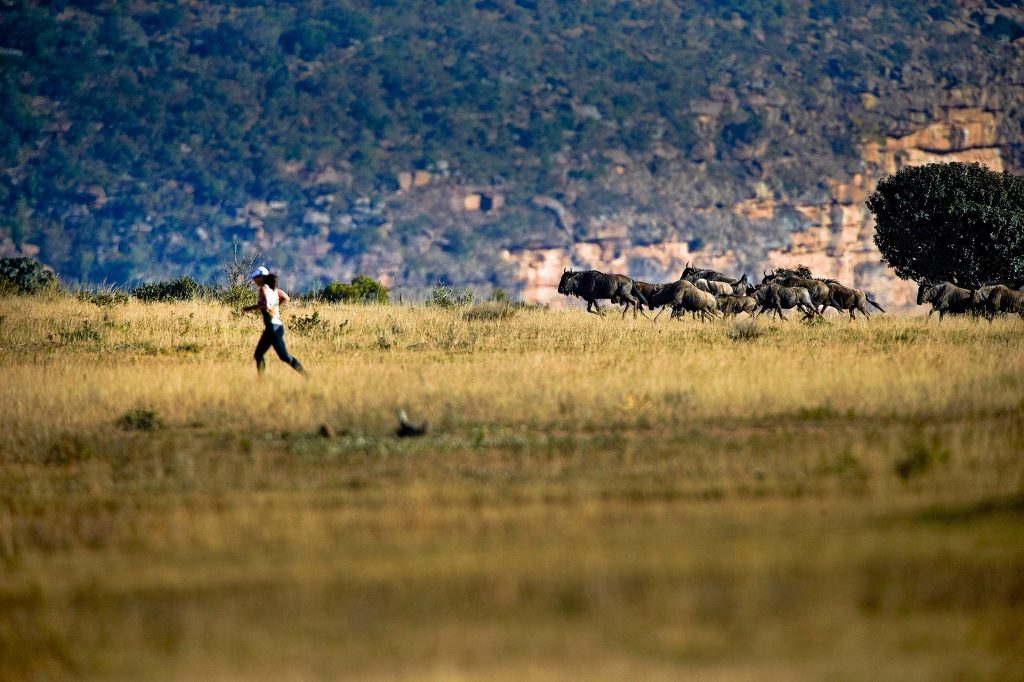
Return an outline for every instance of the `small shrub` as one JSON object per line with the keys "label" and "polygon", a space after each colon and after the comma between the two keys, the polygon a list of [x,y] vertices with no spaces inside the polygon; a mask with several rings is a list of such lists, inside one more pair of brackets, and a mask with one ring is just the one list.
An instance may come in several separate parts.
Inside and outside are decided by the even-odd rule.
{"label": "small shrub", "polygon": [[320,316],[319,311],[314,311],[312,314],[295,318],[290,325],[291,330],[300,335],[315,337],[334,337],[343,333],[346,329],[349,321],[345,320],[335,327]]}
{"label": "small shrub", "polygon": [[464,319],[471,321],[497,321],[509,319],[515,316],[518,312],[518,308],[507,303],[499,302],[488,302],[471,306],[463,313]]}
{"label": "small shrub", "polygon": [[218,301],[234,308],[241,308],[253,305],[257,302],[257,293],[254,288],[243,284],[235,284],[216,292],[215,296]]}
{"label": "small shrub", "polygon": [[77,463],[91,459],[94,454],[90,445],[77,436],[63,435],[53,443],[44,458],[44,463],[55,465],[65,465]]}
{"label": "small shrub", "polygon": [[735,341],[752,341],[764,335],[766,331],[756,319],[746,319],[744,320],[736,321],[728,333],[729,338]]}
{"label": "small shrub", "polygon": [[336,281],[327,285],[319,292],[318,297],[325,302],[360,303],[368,304],[372,303],[383,304],[389,303],[389,289],[377,281],[364,275],[358,275],[348,284]]}
{"label": "small shrub", "polygon": [[0,291],[15,294],[30,294],[39,292],[56,286],[58,279],[52,270],[33,258],[22,257],[12,258],[0,258]]}
{"label": "small shrub", "polygon": [[817,406],[800,408],[797,413],[799,419],[817,421],[834,419],[840,416],[838,412],[828,404],[822,404]]}
{"label": "small shrub", "polygon": [[90,321],[85,320],[79,328],[68,330],[59,330],[58,335],[62,343],[87,342],[97,342],[102,341],[102,335],[100,331],[94,327]]}
{"label": "small shrub", "polygon": [[388,350],[396,346],[398,338],[404,331],[400,323],[395,319],[389,316],[387,325],[378,326],[377,342],[378,348],[382,350]]}
{"label": "small shrub", "polygon": [[126,413],[119,418],[117,423],[123,430],[153,431],[163,427],[163,420],[155,411],[147,409],[135,409]]}
{"label": "small shrub", "polygon": [[944,464],[948,462],[950,455],[949,450],[936,443],[913,442],[909,444],[906,454],[894,462],[894,471],[902,480],[907,481],[925,473],[939,464]]}
{"label": "small shrub", "polygon": [[157,346],[151,341],[134,340],[129,342],[119,343],[114,346],[114,350],[125,352],[136,353],[144,355],[154,356],[159,353]]}
{"label": "small shrub", "polygon": [[183,353],[188,354],[197,353],[201,350],[201,346],[198,343],[190,342],[175,345],[174,350],[179,353]]}
{"label": "small shrub", "polygon": [[123,291],[113,289],[105,292],[96,292],[78,291],[77,298],[81,301],[91,303],[100,307],[109,307],[126,304],[130,297]]}
{"label": "small shrub", "polygon": [[141,301],[146,302],[180,301],[193,300],[202,293],[202,286],[191,277],[186,274],[176,279],[167,281],[144,284],[137,287],[131,292],[134,297]]}
{"label": "small shrub", "polygon": [[851,451],[843,451],[836,455],[822,456],[816,468],[818,473],[827,476],[833,476],[852,481],[866,481],[869,477],[869,471]]}
{"label": "small shrub", "polygon": [[431,297],[427,304],[445,308],[463,307],[471,305],[474,299],[474,295],[472,291],[466,288],[461,289],[450,285],[438,284],[431,290]]}

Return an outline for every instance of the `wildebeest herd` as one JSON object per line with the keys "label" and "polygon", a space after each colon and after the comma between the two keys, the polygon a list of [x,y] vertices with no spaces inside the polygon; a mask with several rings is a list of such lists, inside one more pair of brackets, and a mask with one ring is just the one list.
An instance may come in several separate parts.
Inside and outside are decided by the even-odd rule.
{"label": "wildebeest herd", "polygon": [[917,300],[918,305],[930,303],[932,307],[929,313],[929,317],[938,310],[940,320],[947,314],[957,315],[964,314],[983,315],[990,321],[998,314],[1019,314],[1024,320],[1024,292],[1002,284],[988,285],[966,288],[947,281],[938,283],[924,282],[919,285]]}
{"label": "wildebeest herd", "polygon": [[[565,270],[558,285],[559,294],[581,298],[587,302],[587,312],[603,314],[598,301],[603,300],[623,306],[622,317],[632,307],[634,318],[638,313],[646,317],[644,309],[660,309],[654,320],[667,308],[671,310],[671,318],[681,317],[687,313],[706,321],[718,315],[727,316],[746,313],[753,318],[762,313],[775,313],[785,321],[784,311],[794,309],[803,314],[803,319],[819,318],[830,307],[855,319],[857,311],[869,319],[868,305],[884,312],[880,305],[861,290],[846,286],[834,279],[813,277],[808,268],[765,270],[761,284],[750,283],[745,274],[739,278],[732,278],[718,271],[695,268],[688,264],[677,281],[658,284],[647,283],[619,274],[609,274],[594,270],[579,271]],[[932,312],[939,311],[940,319],[946,314],[983,314],[990,320],[998,313],[1019,313],[1024,319],[1024,293],[1003,285],[963,288],[949,282],[936,283],[926,282],[919,287],[918,304],[932,303]]]}

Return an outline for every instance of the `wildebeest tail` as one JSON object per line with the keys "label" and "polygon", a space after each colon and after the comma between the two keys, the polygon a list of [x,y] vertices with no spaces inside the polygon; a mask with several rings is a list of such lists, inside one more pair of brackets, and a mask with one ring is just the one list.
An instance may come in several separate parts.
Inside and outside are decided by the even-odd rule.
{"label": "wildebeest tail", "polygon": [[876,308],[883,313],[886,312],[878,303],[866,295],[865,296],[867,302]]}
{"label": "wildebeest tail", "polygon": [[654,310],[645,296],[639,288],[634,284],[633,289],[633,293],[642,305],[647,306],[648,308]]}

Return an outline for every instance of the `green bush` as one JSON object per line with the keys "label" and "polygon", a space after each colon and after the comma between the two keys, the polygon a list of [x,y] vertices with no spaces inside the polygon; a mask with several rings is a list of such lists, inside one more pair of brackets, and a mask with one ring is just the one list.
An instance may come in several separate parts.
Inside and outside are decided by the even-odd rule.
{"label": "green bush", "polygon": [[472,304],[474,300],[474,294],[471,289],[463,288],[458,288],[450,285],[438,284],[431,290],[431,297],[427,304],[445,308],[450,308],[468,306]]}
{"label": "green bush", "polygon": [[320,316],[319,311],[314,311],[311,315],[300,316],[292,320],[290,325],[290,329],[299,335],[306,336],[328,338],[335,338],[345,332],[348,323],[347,319],[337,325],[332,325]]}
{"label": "green bush", "polygon": [[72,329],[63,329],[59,331],[57,336],[63,344],[68,344],[80,342],[101,342],[103,339],[101,332],[92,325],[90,321],[84,320],[80,327]]}
{"label": "green bush", "polygon": [[111,290],[94,292],[84,291],[79,291],[76,296],[80,301],[92,303],[100,307],[109,307],[118,305],[122,305],[128,302],[129,296],[121,290],[112,289]]}
{"label": "green bush", "polygon": [[17,294],[32,294],[57,285],[57,278],[53,271],[35,259],[26,257],[11,257],[0,259],[0,290],[6,291]]}
{"label": "green bush", "polygon": [[137,299],[144,302],[180,301],[194,299],[202,293],[202,286],[187,274],[176,279],[162,282],[148,283],[135,288],[131,293]]}
{"label": "green bush", "polygon": [[249,286],[242,284],[237,284],[221,289],[216,292],[216,297],[220,302],[235,308],[240,308],[255,304],[257,301],[257,293],[255,289]]}
{"label": "green bush", "polygon": [[164,424],[162,419],[159,414],[152,410],[146,409],[136,409],[125,413],[119,418],[117,422],[120,427],[125,430],[152,431],[162,428]]}
{"label": "green bush", "polygon": [[947,464],[950,458],[950,450],[935,439],[929,440],[916,440],[907,443],[905,453],[894,462],[893,468],[895,472],[902,480],[907,481],[923,474],[941,464]]}
{"label": "green bush", "polygon": [[377,281],[364,275],[358,275],[348,284],[335,281],[324,287],[319,293],[319,298],[326,302],[363,303],[372,303],[385,304],[389,303],[388,294],[390,290]]}

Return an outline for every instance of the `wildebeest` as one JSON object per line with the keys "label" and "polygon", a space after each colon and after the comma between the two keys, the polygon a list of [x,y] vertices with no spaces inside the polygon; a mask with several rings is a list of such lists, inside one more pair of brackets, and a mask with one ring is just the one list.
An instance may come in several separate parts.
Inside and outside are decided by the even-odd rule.
{"label": "wildebeest", "polygon": [[928,281],[920,283],[917,298],[917,305],[931,303],[932,309],[929,313],[929,317],[937,310],[941,320],[945,314],[964,314],[974,311],[972,300],[973,292],[968,289],[960,287],[950,282],[942,282],[934,285]]}
{"label": "wildebeest", "polygon": [[972,293],[972,304],[975,309],[983,312],[990,322],[996,313],[1018,313],[1024,319],[1024,292],[1014,290],[1007,286],[1001,285],[983,286]]}
{"label": "wildebeest", "polygon": [[[641,294],[646,301],[644,305],[647,305],[650,310],[654,310],[656,306],[650,302],[652,298],[665,284],[654,284],[638,280],[634,280],[634,292],[638,298]],[[618,297],[612,297],[611,302],[614,304],[623,304],[624,311],[629,308],[630,302],[623,300],[619,300]],[[643,311],[643,305],[641,305],[639,312],[646,318],[647,316]]]}
{"label": "wildebeest", "polygon": [[671,304],[672,311],[671,318],[681,317],[686,312],[690,312],[706,321],[717,315],[717,300],[713,294],[701,290],[687,280],[679,280],[675,298]]}
{"label": "wildebeest", "polygon": [[645,284],[642,290],[647,300],[647,304],[650,309],[663,308],[654,319],[658,318],[665,307],[674,308],[680,305],[685,301],[692,291],[696,291],[696,287],[691,283],[683,279],[664,284]]}
{"label": "wildebeest", "polygon": [[829,285],[824,281],[813,278],[801,277],[795,274],[778,274],[774,272],[769,274],[766,270],[761,284],[776,284],[785,287],[801,287],[807,290],[814,305],[820,307],[822,313],[829,302]]}
{"label": "wildebeest", "polygon": [[732,295],[734,292],[732,285],[726,282],[714,280],[708,280],[703,278],[699,278],[692,282],[698,288],[715,296]]}
{"label": "wildebeest", "polygon": [[718,310],[725,316],[736,315],[743,312],[747,313],[752,317],[756,316],[758,307],[757,300],[752,296],[742,295],[725,295],[717,299]]}
{"label": "wildebeest", "polygon": [[685,279],[694,283],[697,279],[704,279],[710,282],[713,281],[724,282],[735,287],[741,283],[747,283],[747,279],[745,274],[740,278],[734,278],[715,270],[694,268],[688,263],[681,274],[680,279]]}
{"label": "wildebeest", "polygon": [[751,287],[746,274],[743,274],[739,280],[732,284],[734,290],[734,294],[741,296],[747,296]]}
{"label": "wildebeest", "polygon": [[759,286],[753,295],[760,308],[760,312],[773,311],[777,313],[781,319],[786,320],[782,310],[796,308],[805,314],[805,319],[811,318],[815,315],[820,315],[813,303],[809,292],[804,287],[790,287],[770,283]]}
{"label": "wildebeest", "polygon": [[724,282],[727,284],[735,284],[740,282],[721,271],[695,267],[686,262],[686,267],[683,269],[683,273],[679,275],[679,280],[688,280],[691,282],[698,280],[707,280],[710,282]]}
{"label": "wildebeest", "polygon": [[[607,299],[615,303],[624,302],[633,307],[634,318],[641,304],[647,304],[646,298],[636,290],[634,280],[624,275],[603,273],[595,270],[583,271],[564,270],[558,288],[559,294],[576,296],[587,301],[587,311],[601,315],[601,309],[597,301],[601,299]],[[624,318],[628,306],[621,312]]]}
{"label": "wildebeest", "polygon": [[884,313],[885,311],[880,305],[869,297],[861,290],[845,286],[831,279],[827,284],[829,291],[829,297],[827,305],[836,308],[839,312],[848,311],[851,319],[855,319],[855,311],[860,311],[865,317],[870,318],[867,309],[867,303]]}

